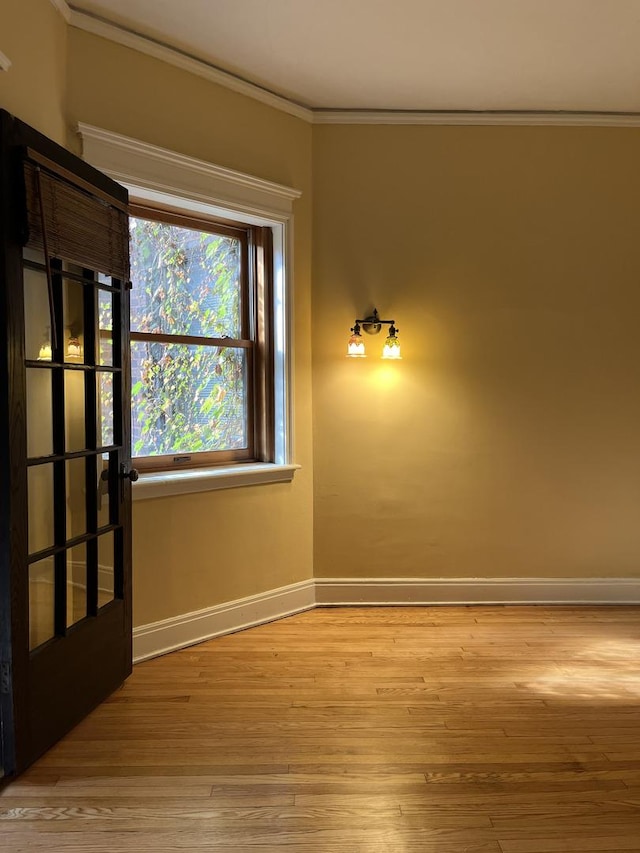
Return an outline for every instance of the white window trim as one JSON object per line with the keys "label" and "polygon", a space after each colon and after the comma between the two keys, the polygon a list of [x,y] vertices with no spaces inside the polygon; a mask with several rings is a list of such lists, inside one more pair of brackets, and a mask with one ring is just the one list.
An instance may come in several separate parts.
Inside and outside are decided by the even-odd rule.
{"label": "white window trim", "polygon": [[239,216],[244,222],[272,228],[273,237],[274,272],[275,362],[274,384],[276,445],[274,463],[249,463],[181,471],[142,474],[133,488],[133,500],[267,483],[290,482],[298,465],[293,464],[293,440],[292,289],[293,202],[302,195],[300,191],[221,167],[80,122],[78,129],[82,139],[84,160],[126,187],[131,195],[140,201],[177,207],[188,212],[217,217]]}

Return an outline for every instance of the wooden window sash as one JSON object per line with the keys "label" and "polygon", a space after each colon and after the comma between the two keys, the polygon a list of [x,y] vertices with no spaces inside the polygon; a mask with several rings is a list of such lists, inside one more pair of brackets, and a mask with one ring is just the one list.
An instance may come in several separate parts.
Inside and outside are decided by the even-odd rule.
{"label": "wooden window sash", "polygon": [[128,211],[131,217],[152,221],[156,221],[185,228],[233,237],[240,239],[245,239],[251,227],[231,220],[221,220],[217,218],[184,213],[168,207],[156,207],[152,205],[131,200]]}
{"label": "wooden window sash", "polygon": [[139,472],[152,473],[167,473],[171,471],[178,471],[252,462],[256,461],[251,449],[237,449],[239,450],[187,452],[179,454],[142,457],[133,457],[135,467]]}
{"label": "wooden window sash", "polygon": [[190,346],[196,346],[236,348],[244,348],[249,349],[254,347],[254,341],[247,339],[236,339],[228,337],[219,338],[213,337],[176,334],[161,332],[137,332],[131,331],[131,340],[176,344],[184,344]]}
{"label": "wooden window sash", "polygon": [[271,229],[183,214],[177,209],[159,208],[133,201],[129,209],[132,217],[165,223],[188,229],[238,238],[241,243],[241,324],[243,337],[239,339],[206,337],[158,332],[143,332],[131,331],[131,341],[140,341],[213,347],[244,348],[247,352],[247,434],[249,438],[249,447],[237,450],[199,451],[157,456],[135,456],[136,467],[141,471],[156,472],[256,461],[273,461],[275,450],[275,425],[273,378],[273,289],[271,271],[273,263]]}
{"label": "wooden window sash", "polygon": [[274,352],[273,291],[273,244],[271,228],[254,228],[251,232],[250,241],[252,271],[251,269],[253,321],[256,347],[255,372],[253,387],[254,399],[254,410],[261,415],[256,418],[254,439],[257,459],[264,462],[273,462],[275,458]]}
{"label": "wooden window sash", "polygon": [[[249,441],[249,446],[245,448],[222,450],[196,451],[186,451],[178,453],[148,456],[134,456],[135,466],[139,471],[156,472],[197,468],[236,463],[256,461],[254,442],[255,428],[255,415],[250,399],[247,408],[247,426],[246,431]],[[251,377],[254,372],[254,353],[253,342],[248,342],[252,345],[245,349],[247,361],[246,366],[247,377]],[[148,341],[150,337],[161,343],[159,335],[145,336],[144,340]],[[170,343],[175,343],[173,335],[162,336]],[[211,348],[221,348],[217,343]],[[228,347],[236,349],[241,347]],[[134,337],[132,333],[132,342]]]}
{"label": "wooden window sash", "polygon": [[[241,264],[241,295],[240,306],[241,340],[250,339],[249,323],[250,309],[248,270],[248,245],[251,226],[221,221],[210,217],[199,217],[192,215],[183,215],[173,209],[157,208],[146,204],[142,204],[134,201],[129,208],[131,217],[152,221],[156,221],[186,229],[190,229],[215,235],[227,236],[238,240],[240,244]],[[132,334],[143,334],[132,330]]]}

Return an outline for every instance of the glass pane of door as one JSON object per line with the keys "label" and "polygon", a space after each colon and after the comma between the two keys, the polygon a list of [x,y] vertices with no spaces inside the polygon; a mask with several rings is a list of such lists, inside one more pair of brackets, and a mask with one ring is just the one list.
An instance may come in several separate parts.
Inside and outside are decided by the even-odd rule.
{"label": "glass pane of door", "polygon": [[[97,529],[101,528],[110,524],[111,518],[110,469],[110,454],[102,454],[96,457],[97,471]],[[117,459],[113,459],[113,464],[117,467]]]}
{"label": "glass pane of door", "polygon": [[87,518],[86,501],[87,497],[86,484],[86,459],[81,457],[66,461],[66,536],[68,540],[72,539],[87,533]]}
{"label": "glass pane of door", "polygon": [[53,638],[55,634],[55,577],[54,558],[50,557],[29,565],[29,648],[33,649]]}
{"label": "glass pane of door", "polygon": [[42,550],[53,547],[54,543],[54,463],[30,466],[27,475],[28,497],[28,548],[30,554],[34,554]]}
{"label": "glass pane of door", "polygon": [[114,378],[112,373],[101,371],[96,374],[97,390],[97,447],[105,447],[113,445],[115,440],[114,431]]}
{"label": "glass pane of door", "polygon": [[66,554],[67,560],[67,618],[66,623],[68,627],[73,625],[87,616],[87,588],[88,584],[87,573],[87,547],[85,543],[67,550]]}
{"label": "glass pane of door", "polygon": [[98,317],[97,348],[96,359],[98,364],[102,365],[113,366],[113,298],[111,293],[102,289],[98,289]]}
{"label": "glass pane of door", "polygon": [[71,363],[84,363],[84,298],[85,286],[80,282],[64,278],[63,288],[64,333],[63,337],[64,345],[64,361]]}
{"label": "glass pane of door", "polygon": [[115,580],[114,561],[114,535],[112,531],[99,537],[98,542],[98,605],[100,608],[114,599]]}
{"label": "glass pane of door", "polygon": [[85,404],[85,385],[84,370],[64,370],[65,412],[65,447],[67,453],[86,449]]}
{"label": "glass pane of door", "polygon": [[47,278],[46,273],[25,267],[24,274],[24,302],[25,324],[25,359],[31,360],[52,361],[51,341],[51,319]]}
{"label": "glass pane of door", "polygon": [[26,372],[27,416],[27,455],[31,458],[46,456],[53,454],[53,418],[52,395],[52,370],[47,368],[39,369],[30,367]]}

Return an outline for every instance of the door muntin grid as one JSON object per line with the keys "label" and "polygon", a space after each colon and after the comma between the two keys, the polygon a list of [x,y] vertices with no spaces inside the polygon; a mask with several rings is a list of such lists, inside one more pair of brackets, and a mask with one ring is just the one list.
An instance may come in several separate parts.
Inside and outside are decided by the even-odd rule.
{"label": "door muntin grid", "polygon": [[120,331],[113,319],[120,316],[121,281],[59,261],[51,261],[53,305],[49,305],[44,257],[25,249],[23,260],[25,288],[25,364],[27,392],[27,488],[28,498],[29,644],[32,652],[65,635],[123,595],[123,536],[119,495],[120,483],[119,471],[123,447],[123,372]]}

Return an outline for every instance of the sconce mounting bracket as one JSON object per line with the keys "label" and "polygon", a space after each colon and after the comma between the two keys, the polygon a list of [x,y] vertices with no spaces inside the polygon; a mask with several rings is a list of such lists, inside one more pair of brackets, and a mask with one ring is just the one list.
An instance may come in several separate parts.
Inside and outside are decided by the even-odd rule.
{"label": "sconce mounting bracket", "polygon": [[363,330],[369,334],[374,335],[380,332],[383,324],[394,326],[396,320],[385,320],[380,318],[376,309],[374,309],[373,314],[363,319],[358,319],[355,321],[357,325],[361,325]]}

